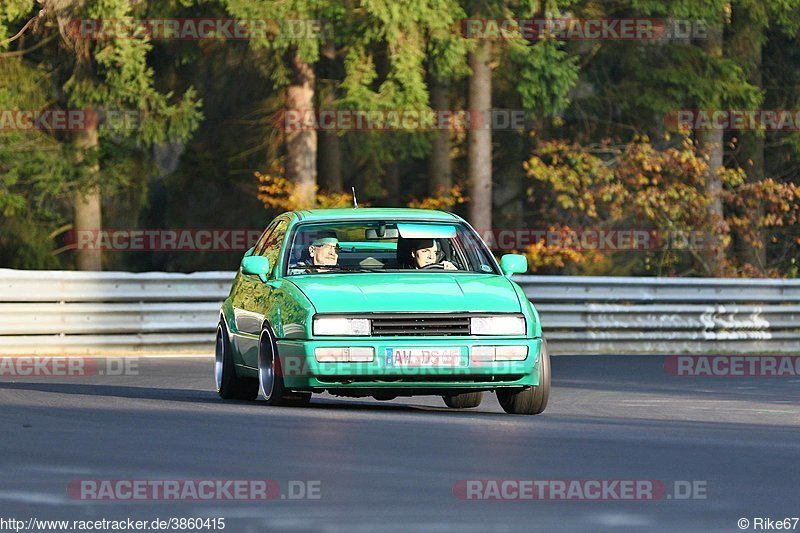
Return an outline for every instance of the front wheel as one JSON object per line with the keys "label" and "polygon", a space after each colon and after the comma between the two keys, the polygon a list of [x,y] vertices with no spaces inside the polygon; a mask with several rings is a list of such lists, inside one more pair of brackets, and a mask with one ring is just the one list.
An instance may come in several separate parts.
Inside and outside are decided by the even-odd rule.
{"label": "front wheel", "polygon": [[534,415],[541,414],[546,408],[550,393],[551,381],[550,360],[546,343],[543,339],[539,365],[539,385],[520,389],[497,389],[496,392],[499,402],[506,413],[513,414]]}
{"label": "front wheel", "polygon": [[272,335],[266,327],[262,332],[259,344],[258,367],[258,376],[259,390],[268,405],[288,405],[299,406],[309,404],[311,397],[311,393],[290,391],[285,388],[281,364]]}
{"label": "front wheel", "polygon": [[481,404],[483,398],[483,394],[482,390],[477,392],[472,392],[447,395],[441,396],[448,407],[456,409],[472,408],[477,407]]}

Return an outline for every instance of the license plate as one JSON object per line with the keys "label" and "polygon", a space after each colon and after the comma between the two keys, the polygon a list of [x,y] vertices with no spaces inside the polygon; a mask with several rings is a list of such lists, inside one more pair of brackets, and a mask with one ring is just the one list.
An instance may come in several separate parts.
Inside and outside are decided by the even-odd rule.
{"label": "license plate", "polygon": [[386,367],[456,367],[461,365],[461,348],[386,348]]}

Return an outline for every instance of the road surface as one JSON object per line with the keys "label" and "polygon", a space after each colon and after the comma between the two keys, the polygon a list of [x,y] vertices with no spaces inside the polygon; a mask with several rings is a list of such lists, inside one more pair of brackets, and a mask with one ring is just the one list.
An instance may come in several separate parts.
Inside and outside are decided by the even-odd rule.
{"label": "road surface", "polygon": [[[438,397],[401,398],[388,402],[318,396],[305,408],[267,407],[260,402],[220,401],[213,389],[213,357],[127,358],[127,362],[100,359],[92,376],[0,376],[0,519],[147,520],[175,518],[223,518],[228,532],[293,531],[417,532],[557,531],[740,531],[738,519],[764,518],[800,517],[800,378],[676,378],[664,370],[665,358],[650,356],[554,357],[552,401],[544,415],[531,417],[504,415],[494,395],[488,393],[479,409],[450,411]],[[98,492],[82,494],[74,488],[85,481],[141,480],[270,480],[270,500],[97,501]],[[509,501],[465,499],[465,488],[471,481],[470,498],[492,495],[492,484],[479,480],[503,480],[506,497],[535,480],[544,482],[550,498]],[[605,483],[610,500],[561,499],[557,485],[588,490],[587,479]],[[619,500],[623,481],[649,482],[667,491],[649,498],[647,490],[637,492],[632,499]]]}

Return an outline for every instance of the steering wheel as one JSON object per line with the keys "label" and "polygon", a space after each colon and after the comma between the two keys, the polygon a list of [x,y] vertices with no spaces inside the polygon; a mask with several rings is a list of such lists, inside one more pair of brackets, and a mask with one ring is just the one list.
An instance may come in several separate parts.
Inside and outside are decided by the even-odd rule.
{"label": "steering wheel", "polygon": [[444,265],[441,263],[431,263],[420,268],[423,269],[444,269]]}

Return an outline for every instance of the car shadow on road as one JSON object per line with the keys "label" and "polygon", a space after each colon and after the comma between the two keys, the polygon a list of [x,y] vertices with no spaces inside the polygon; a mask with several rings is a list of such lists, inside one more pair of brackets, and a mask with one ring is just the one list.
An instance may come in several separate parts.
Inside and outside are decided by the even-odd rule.
{"label": "car shadow on road", "polygon": [[[134,399],[144,399],[188,402],[195,403],[213,403],[219,400],[215,393],[202,390],[147,387],[138,387],[102,384],[55,383],[29,382],[0,382],[0,390],[23,390],[62,394],[104,397],[112,397]],[[238,403],[249,403],[242,401]]]}
{"label": "car shadow on road", "polygon": [[[85,396],[166,401],[173,402],[184,402],[192,404],[255,406],[264,404],[259,400],[223,400],[212,390],[122,386],[118,385],[78,383],[18,382],[0,382],[0,390],[14,390]],[[409,404],[387,403],[369,400],[341,399],[335,397],[315,395],[309,405],[301,406],[282,406],[278,409],[305,410],[325,410],[343,412],[351,411],[374,412],[420,413],[477,414],[494,415],[499,413],[494,413],[476,410],[454,410],[446,407]],[[409,397],[408,402],[414,401]]]}
{"label": "car shadow on road", "polygon": [[485,414],[489,415],[500,414],[478,410],[480,409],[464,409],[462,410],[449,408],[444,405],[440,406],[414,404],[412,398],[402,400],[410,403],[390,403],[367,399],[356,399],[350,398],[346,399],[327,396],[323,397],[314,397],[308,407],[325,410],[348,411],[368,411],[385,412],[392,411],[397,412],[436,413],[467,414]]}

